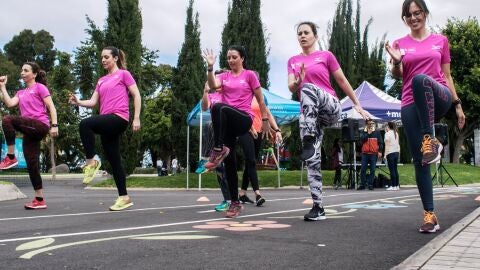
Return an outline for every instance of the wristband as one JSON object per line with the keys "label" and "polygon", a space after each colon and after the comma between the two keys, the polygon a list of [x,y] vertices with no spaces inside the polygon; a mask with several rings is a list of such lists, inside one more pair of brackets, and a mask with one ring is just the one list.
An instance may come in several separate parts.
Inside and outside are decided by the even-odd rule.
{"label": "wristband", "polygon": [[393,65],[396,66],[400,66],[402,62],[400,61],[396,62],[394,62]]}
{"label": "wristband", "polygon": [[281,130],[279,129],[275,129],[275,132],[281,132]]}
{"label": "wristband", "polygon": [[457,105],[462,104],[461,101],[461,100],[462,99],[458,98],[451,103],[456,106]]}
{"label": "wristband", "polygon": [[262,118],[262,121],[268,121],[268,118]]}
{"label": "wristband", "polygon": [[51,124],[51,127],[58,127],[58,124]]}
{"label": "wristband", "polygon": [[209,72],[213,72],[213,67],[208,67],[207,70]]}

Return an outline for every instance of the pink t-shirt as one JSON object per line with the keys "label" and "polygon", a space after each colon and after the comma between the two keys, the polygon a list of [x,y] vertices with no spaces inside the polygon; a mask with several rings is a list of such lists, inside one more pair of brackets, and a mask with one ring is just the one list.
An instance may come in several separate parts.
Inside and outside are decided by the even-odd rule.
{"label": "pink t-shirt", "polygon": [[254,90],[260,87],[260,83],[257,78],[254,72],[250,70],[243,70],[239,75],[235,76],[229,71],[222,73],[217,76],[221,82],[222,86],[223,102],[237,109],[247,113],[253,118],[253,114],[251,108],[251,104],[253,97]]}
{"label": "pink t-shirt", "polygon": [[211,108],[214,104],[222,102],[222,94],[218,92],[212,92],[214,93],[209,93],[207,97],[208,99],[209,108],[211,109]]}
{"label": "pink t-shirt", "polygon": [[115,114],[128,121],[129,121],[129,106],[128,87],[137,84],[129,71],[120,69],[115,72],[111,74],[106,75],[100,78],[97,83],[96,90],[99,94],[100,106],[100,114]]}
{"label": "pink t-shirt", "polygon": [[294,56],[289,59],[287,64],[288,74],[293,74],[297,77],[299,73],[303,62],[305,71],[305,77],[301,84],[300,89],[303,84],[308,83],[314,84],[314,85],[336,97],[337,97],[335,91],[330,83],[330,74],[338,70],[340,66],[335,56],[329,51],[316,51],[308,55],[299,54]]}
{"label": "pink t-shirt", "polygon": [[408,35],[395,41],[392,47],[399,49],[403,56],[402,60],[403,72],[403,83],[401,105],[403,107],[413,103],[412,80],[415,75],[420,74],[424,74],[429,76],[434,80],[443,85],[447,86],[445,77],[440,65],[451,62],[448,40],[445,36],[438,34],[432,34],[422,41],[414,40]]}
{"label": "pink t-shirt", "polygon": [[35,119],[40,121],[50,127],[50,123],[46,107],[44,102],[44,98],[50,95],[48,88],[44,85],[40,83],[36,83],[28,88],[20,90],[15,94],[19,99],[19,105],[21,116],[27,118]]}

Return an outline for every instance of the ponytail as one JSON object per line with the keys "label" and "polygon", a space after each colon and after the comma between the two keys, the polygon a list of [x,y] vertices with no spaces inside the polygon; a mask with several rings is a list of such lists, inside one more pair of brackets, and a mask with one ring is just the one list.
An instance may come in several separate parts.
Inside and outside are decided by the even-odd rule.
{"label": "ponytail", "polygon": [[35,81],[44,85],[47,86],[47,76],[45,71],[41,69],[39,65],[35,62],[26,62],[25,65],[27,65],[31,66],[32,69],[32,73],[36,74]]}
{"label": "ponytail", "polygon": [[118,57],[117,64],[118,68],[121,69],[126,69],[126,57],[124,52],[116,47],[112,46],[108,46],[103,49],[105,50],[110,50],[113,57]]}

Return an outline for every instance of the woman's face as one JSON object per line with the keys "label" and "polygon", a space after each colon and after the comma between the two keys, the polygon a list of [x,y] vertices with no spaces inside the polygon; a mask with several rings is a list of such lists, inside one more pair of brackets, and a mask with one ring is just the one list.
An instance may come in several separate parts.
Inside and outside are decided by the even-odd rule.
{"label": "woman's face", "polygon": [[297,39],[299,43],[299,45],[303,48],[309,48],[315,45],[317,38],[314,34],[310,25],[306,24],[300,24],[297,30]]}
{"label": "woman's face", "polygon": [[23,81],[27,84],[30,82],[35,81],[36,73],[33,73],[32,67],[30,65],[26,64],[25,63],[22,67],[21,72],[21,77]]}
{"label": "woman's face", "polygon": [[410,5],[409,9],[409,13],[408,15],[404,17],[407,24],[410,27],[411,31],[417,31],[422,29],[426,27],[426,13],[414,2],[413,1]]}
{"label": "woman's face", "polygon": [[102,50],[102,55],[101,53],[102,60],[102,64],[103,68],[107,70],[111,70],[116,67],[116,62],[118,59],[118,57],[114,57],[112,54],[111,50],[105,49],[106,50]]}
{"label": "woman's face", "polygon": [[235,50],[228,50],[227,53],[227,61],[231,70],[238,70],[242,68],[243,68],[243,63],[244,59],[241,57],[239,52]]}

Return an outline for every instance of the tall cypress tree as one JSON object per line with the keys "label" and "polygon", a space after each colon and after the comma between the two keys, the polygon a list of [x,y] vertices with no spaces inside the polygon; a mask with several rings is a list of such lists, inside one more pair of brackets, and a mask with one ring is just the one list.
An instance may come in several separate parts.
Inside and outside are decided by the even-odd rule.
{"label": "tall cypress tree", "polygon": [[269,84],[268,74],[270,66],[267,60],[269,51],[266,47],[266,41],[264,33],[264,27],[261,20],[260,13],[261,0],[233,0],[232,4],[228,9],[228,20],[224,27],[222,34],[222,49],[219,61],[221,67],[227,68],[226,54],[230,45],[241,45],[245,47],[247,56],[247,68],[258,72],[260,77],[260,82],[263,87],[268,88]]}
{"label": "tall cypress tree", "polygon": [[[177,65],[174,71],[172,83],[172,91],[173,91],[171,112],[172,118],[172,130],[171,138],[173,142],[174,154],[178,157],[180,162],[185,165],[186,157],[186,148],[187,128],[186,121],[188,113],[197,103],[201,99],[203,87],[206,80],[206,67],[201,54],[199,25],[198,14],[193,15],[193,5],[194,1],[190,0],[187,10],[187,15],[185,27],[185,39],[179,54]],[[191,140],[190,161],[196,160],[196,149],[198,149],[198,141],[194,139]],[[195,138],[199,135],[196,129],[192,129],[192,133],[190,134],[190,138]]]}

